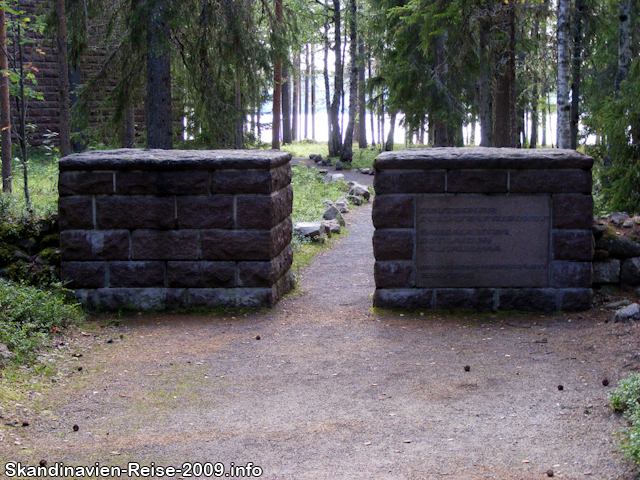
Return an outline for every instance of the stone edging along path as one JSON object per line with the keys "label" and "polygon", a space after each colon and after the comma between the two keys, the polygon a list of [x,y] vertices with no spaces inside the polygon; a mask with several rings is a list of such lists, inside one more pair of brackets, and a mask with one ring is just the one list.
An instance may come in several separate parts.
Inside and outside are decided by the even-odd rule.
{"label": "stone edging along path", "polygon": [[609,389],[601,384],[606,377],[612,385],[629,371],[640,367],[638,324],[604,322],[611,314],[597,311],[558,315],[468,314],[464,312],[372,312],[373,273],[371,206],[354,209],[346,218],[349,235],[338,238],[333,249],[322,252],[303,272],[297,293],[284,298],[273,310],[223,316],[163,314],[147,314],[123,320],[121,326],[93,330],[92,336],[79,336],[57,350],[67,369],[63,380],[46,393],[38,408],[32,406],[29,428],[1,427],[0,457],[36,465],[41,459],[73,465],[91,464],[126,465],[128,461],[159,465],[179,465],[187,461],[259,465],[266,479],[541,479],[551,469],[558,478],[633,479],[636,471],[617,453],[615,433],[625,424],[606,406]]}

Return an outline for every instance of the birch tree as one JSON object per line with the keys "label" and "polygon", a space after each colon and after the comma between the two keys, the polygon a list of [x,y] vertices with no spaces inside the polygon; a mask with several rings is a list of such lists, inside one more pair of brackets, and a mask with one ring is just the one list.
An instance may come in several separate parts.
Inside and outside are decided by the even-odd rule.
{"label": "birch tree", "polygon": [[557,29],[558,51],[558,76],[557,99],[557,133],[558,137],[557,142],[559,148],[567,149],[571,148],[571,105],[569,101],[569,91],[571,72],[570,49],[570,0],[558,0],[558,22]]}

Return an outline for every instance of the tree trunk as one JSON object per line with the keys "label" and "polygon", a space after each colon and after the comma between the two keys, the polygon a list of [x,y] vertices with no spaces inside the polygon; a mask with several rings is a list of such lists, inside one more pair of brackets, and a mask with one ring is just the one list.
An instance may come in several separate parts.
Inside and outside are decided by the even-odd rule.
{"label": "tree trunk", "polygon": [[316,102],[316,82],[315,75],[316,77],[315,64],[315,52],[312,48],[311,55],[311,138],[315,141],[315,124]]}
{"label": "tree trunk", "polygon": [[299,53],[296,57],[297,61],[297,65],[294,65],[293,82],[292,109],[292,125],[291,130],[292,141],[297,141],[298,139],[299,108],[300,88],[300,80],[299,76],[300,68],[300,57]]}
{"label": "tree trunk", "polygon": [[60,108],[59,146],[61,157],[65,157],[71,153],[70,130],[70,105],[69,82],[69,69],[67,49],[67,32],[65,0],[56,0],[57,35],[56,35],[58,54],[58,65]]}
{"label": "tree trunk", "polygon": [[[376,147],[375,128],[375,120],[374,107],[372,103],[370,106],[370,117],[371,133],[372,137],[371,141],[373,146]],[[368,60],[368,76],[370,80],[372,77],[372,70],[371,59],[369,55]],[[371,95],[370,97],[370,103],[371,101]]]}
{"label": "tree trunk", "polygon": [[581,71],[582,57],[582,26],[585,6],[583,0],[575,0],[573,30],[573,67],[572,92],[571,97],[572,101],[571,108],[571,149],[577,149],[577,143],[580,109],[579,103],[580,95]]}
{"label": "tree trunk", "polygon": [[[276,150],[280,150],[280,124],[281,108],[282,86],[282,61],[280,55],[277,53],[274,63],[274,82],[273,105],[272,136],[272,149]],[[279,29],[283,22],[283,0],[275,0],[275,16],[276,28]]]}
{"label": "tree trunk", "polygon": [[308,130],[309,103],[309,87],[310,65],[309,45],[307,42],[306,47],[306,55],[305,83],[305,88],[304,111],[304,139],[309,139]]}
{"label": "tree trunk", "polygon": [[394,143],[395,127],[397,111],[390,112],[390,127],[385,145],[384,146],[384,151],[394,151]]}
{"label": "tree trunk", "polygon": [[328,60],[330,47],[329,34],[329,24],[325,22],[324,49],[323,75],[325,90],[325,104],[327,115],[328,140],[329,150],[331,149],[331,132],[332,128],[331,117],[331,99],[328,64]]}
{"label": "tree trunk", "polygon": [[[439,147],[448,147],[455,146],[455,134],[453,126],[449,124],[449,119],[447,113],[452,106],[443,94],[439,105],[434,105],[429,117],[433,119],[434,135],[434,146]],[[434,43],[434,60],[436,71],[441,72],[439,78],[440,82],[445,85],[447,84],[448,61],[446,53],[445,34],[440,34],[436,39]]]}
{"label": "tree trunk", "polygon": [[134,144],[135,140],[135,109],[132,107],[128,107],[124,113],[124,123],[122,133],[121,144],[122,148],[132,148]]}
{"label": "tree trunk", "polygon": [[631,20],[631,0],[620,0],[618,40],[618,70],[616,78],[615,87],[616,93],[620,88],[621,84],[628,74],[630,68],[631,58],[631,32],[630,28]]}
{"label": "tree trunk", "polygon": [[557,140],[558,148],[568,149],[571,148],[571,105],[569,101],[570,61],[569,26],[570,0],[558,0],[558,77],[557,100],[558,111],[557,114]]}
{"label": "tree trunk", "polygon": [[539,102],[538,93],[538,85],[535,79],[532,89],[531,110],[531,126],[530,141],[529,148],[533,149],[537,148],[538,136],[538,100]]}
{"label": "tree trunk", "polygon": [[[12,193],[12,173],[11,130],[10,105],[9,88],[9,76],[2,75],[0,78],[0,117],[1,139],[2,179],[2,187],[4,193]],[[3,72],[8,70],[8,64],[6,38],[6,14],[4,8],[0,8],[0,68]]]}
{"label": "tree trunk", "polygon": [[541,146],[546,148],[547,144],[546,136],[547,116],[547,109],[545,104],[542,109],[542,126],[543,126],[542,131]]}
{"label": "tree trunk", "polygon": [[244,146],[244,117],[242,103],[242,92],[241,87],[240,76],[237,69],[236,71],[235,92],[236,127],[235,137],[235,149],[242,149]]}
{"label": "tree trunk", "polygon": [[364,43],[362,38],[360,36],[358,43],[358,54],[359,58],[358,65],[358,71],[359,77],[358,81],[359,97],[358,106],[359,104],[359,136],[358,138],[359,148],[363,149],[367,149],[366,128],[366,109],[365,86],[365,75],[364,52]]}
{"label": "tree trunk", "polygon": [[503,31],[507,33],[508,42],[504,45],[496,79],[493,104],[493,147],[516,147],[518,134],[517,125],[517,118],[515,74],[515,6],[513,2],[502,7],[501,20],[498,22]]}
{"label": "tree trunk", "polygon": [[282,128],[283,132],[282,139],[282,144],[291,144],[292,140],[291,129],[291,111],[290,76],[288,67],[283,67],[282,82]]}
{"label": "tree trunk", "polygon": [[480,86],[480,109],[481,139],[480,146],[485,147],[491,147],[493,144],[493,99],[491,75],[491,53],[490,49],[491,21],[489,8],[488,6],[480,23],[480,55],[481,59]]}
{"label": "tree trunk", "polygon": [[152,3],[147,36],[147,86],[146,109],[147,143],[147,148],[172,149],[173,145],[171,98],[171,69],[169,40],[170,32],[165,17],[167,6],[166,0],[159,0]]}
{"label": "tree trunk", "polygon": [[340,0],[333,0],[333,16],[335,43],[334,47],[335,61],[335,71],[334,90],[329,112],[329,121],[330,125],[329,138],[329,157],[340,157],[342,148],[342,139],[341,130],[339,122],[340,102],[343,91],[343,70],[341,40],[341,4]]}
{"label": "tree trunk", "polygon": [[349,94],[349,115],[348,124],[345,133],[345,138],[341,154],[341,161],[351,163],[353,156],[353,136],[358,108],[358,55],[357,51],[358,47],[357,24],[357,11],[356,0],[349,0],[349,4],[350,14],[348,18],[349,30],[349,40],[350,44],[349,49],[350,61]]}

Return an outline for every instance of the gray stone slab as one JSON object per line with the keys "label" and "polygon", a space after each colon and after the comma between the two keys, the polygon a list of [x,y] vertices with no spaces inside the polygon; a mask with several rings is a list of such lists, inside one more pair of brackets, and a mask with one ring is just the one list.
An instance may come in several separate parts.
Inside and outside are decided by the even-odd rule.
{"label": "gray stone slab", "polygon": [[417,225],[417,240],[416,255],[418,271],[417,286],[422,287],[546,287],[549,283],[549,245],[550,201],[548,196],[523,195],[518,196],[443,195],[426,195],[418,198],[416,219]]}

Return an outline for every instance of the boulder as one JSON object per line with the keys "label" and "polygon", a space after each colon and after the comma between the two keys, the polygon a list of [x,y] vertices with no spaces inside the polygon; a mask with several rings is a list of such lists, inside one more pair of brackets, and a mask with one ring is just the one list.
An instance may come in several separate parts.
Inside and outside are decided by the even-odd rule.
{"label": "boulder", "polygon": [[339,209],[340,213],[343,214],[349,213],[349,208],[348,201],[344,198],[340,198],[335,202],[335,206]]}
{"label": "boulder", "polygon": [[640,243],[631,240],[625,237],[620,236],[612,237],[607,236],[599,239],[596,243],[595,248],[599,250],[607,250],[610,254],[611,257],[622,258],[640,257]]}
{"label": "boulder", "polygon": [[346,197],[348,201],[357,206],[363,205],[362,204],[363,202],[361,198],[354,195],[350,195]]}
{"label": "boulder", "polygon": [[607,232],[608,230],[607,226],[598,224],[593,226],[592,229],[593,234],[596,241],[603,237]]}
{"label": "boulder", "polygon": [[636,320],[640,319],[640,305],[636,303],[627,306],[616,311],[614,318],[614,322],[619,322],[631,320]]}
{"label": "boulder", "polygon": [[333,234],[340,234],[341,232],[341,226],[337,220],[323,220],[321,223],[325,230],[329,232],[328,236],[330,237],[332,233]]}
{"label": "boulder", "polygon": [[373,168],[371,168],[369,174],[370,175],[374,175],[375,173],[375,169]]}
{"label": "boulder", "polygon": [[309,157],[312,160],[316,163],[321,163],[323,160],[322,156],[319,154],[310,154]]}
{"label": "boulder", "polygon": [[294,229],[294,233],[300,236],[312,238],[320,236],[321,232],[321,222],[300,222],[295,224]]}
{"label": "boulder", "polygon": [[623,300],[610,303],[604,306],[605,309],[610,310],[618,310],[627,306],[631,304],[632,302],[627,299],[623,299]]}
{"label": "boulder", "polygon": [[625,228],[631,228],[633,227],[635,223],[634,219],[631,218],[624,221],[622,226]]}
{"label": "boulder", "polygon": [[620,280],[627,285],[636,286],[640,285],[640,256],[635,258],[629,258],[623,261],[622,266],[620,272]]}
{"label": "boulder", "polygon": [[332,164],[332,162],[330,158],[326,158],[328,159],[324,159],[321,161],[321,165],[326,166],[331,166]]}
{"label": "boulder", "polygon": [[620,225],[621,224],[626,220],[630,218],[630,216],[625,212],[614,212],[609,217],[612,223],[616,225]]}
{"label": "boulder", "polygon": [[335,170],[338,171],[339,171],[343,170],[343,163],[339,160],[338,160],[335,165]]}
{"label": "boulder", "polygon": [[595,284],[619,283],[620,279],[621,264],[620,260],[612,259],[613,260],[602,262],[593,262],[593,270],[592,283]]}
{"label": "boulder", "polygon": [[349,195],[352,195],[362,197],[367,201],[370,199],[370,192],[367,186],[354,182],[349,183],[353,183],[349,191]]}
{"label": "boulder", "polygon": [[337,174],[327,173],[325,177],[325,183],[335,182],[344,181],[344,175],[342,174]]}
{"label": "boulder", "polygon": [[323,217],[324,220],[334,220],[338,221],[340,225],[345,226],[345,222],[338,208],[334,205],[332,205],[324,212]]}
{"label": "boulder", "polygon": [[369,175],[371,170],[370,168],[362,168],[358,171],[361,173],[367,175]]}

